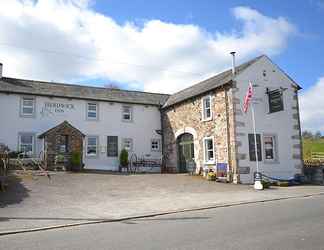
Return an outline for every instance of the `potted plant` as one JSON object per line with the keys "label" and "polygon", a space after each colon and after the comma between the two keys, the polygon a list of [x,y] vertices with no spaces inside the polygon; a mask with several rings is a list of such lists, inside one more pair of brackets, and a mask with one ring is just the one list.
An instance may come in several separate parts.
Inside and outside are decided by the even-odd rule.
{"label": "potted plant", "polygon": [[121,172],[122,168],[127,168],[128,170],[128,163],[129,165],[128,156],[128,151],[126,149],[122,149],[119,157],[120,169],[119,169]]}
{"label": "potted plant", "polygon": [[216,179],[216,173],[212,172],[209,172],[207,175],[207,180],[211,181],[215,181]]}
{"label": "potted plant", "polygon": [[81,152],[77,151],[75,151],[71,153],[71,170],[74,171],[81,171],[82,169],[82,156]]}

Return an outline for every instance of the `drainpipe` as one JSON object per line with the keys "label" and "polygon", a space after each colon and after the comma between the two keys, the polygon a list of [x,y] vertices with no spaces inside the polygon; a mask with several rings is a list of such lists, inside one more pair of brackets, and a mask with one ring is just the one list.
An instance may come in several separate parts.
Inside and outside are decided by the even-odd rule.
{"label": "drainpipe", "polygon": [[163,119],[163,114],[162,105],[160,105],[159,109],[160,113],[160,117],[161,129],[161,152],[162,156],[161,163],[161,173],[163,168],[165,171],[165,164],[164,151],[165,153],[164,146],[164,136]]}

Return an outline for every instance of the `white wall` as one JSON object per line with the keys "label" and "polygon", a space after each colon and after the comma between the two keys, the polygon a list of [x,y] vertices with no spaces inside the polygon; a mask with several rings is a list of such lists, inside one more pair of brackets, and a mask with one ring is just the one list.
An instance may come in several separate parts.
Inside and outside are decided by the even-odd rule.
{"label": "white wall", "polygon": [[[85,167],[91,169],[98,169],[117,170],[118,166],[118,157],[107,157],[106,147],[107,145],[107,136],[118,136],[119,148],[120,152],[122,145],[122,138],[133,138],[133,152],[140,156],[144,156],[156,159],[161,157],[161,152],[151,152],[151,139],[155,138],[160,140],[161,136],[154,131],[161,128],[159,108],[155,106],[135,105],[131,105],[133,108],[133,122],[122,122],[122,104],[118,103],[99,102],[99,121],[90,121],[86,119],[86,100],[81,100],[58,98],[51,98],[36,96],[36,118],[28,118],[20,117],[20,100],[21,96],[13,94],[8,95],[0,93],[0,143],[5,143],[10,149],[15,150],[18,148],[18,133],[23,132],[31,132],[38,135],[66,120],[86,135],[92,135],[99,136],[99,150],[97,158],[85,158]],[[53,103],[74,104],[74,109],[64,109],[63,113],[56,112],[50,113],[46,112],[42,115],[42,110],[46,102]],[[42,149],[42,145],[41,140],[37,139],[37,145],[36,150],[38,154]]]}
{"label": "white wall", "polygon": [[[260,86],[254,89],[258,104],[254,105],[255,109],[256,125],[256,132],[261,134],[262,152],[262,162],[260,162],[260,171],[273,177],[287,178],[292,177],[297,173],[301,173],[301,159],[293,159],[294,154],[301,155],[300,149],[296,146],[301,143],[299,139],[292,139],[292,136],[299,134],[299,130],[293,127],[298,124],[298,120],[293,118],[293,114],[298,113],[293,107],[297,107],[297,103],[294,97],[294,87],[292,87],[293,82],[275,65],[265,56],[248,68],[236,77],[238,91],[234,95],[241,103],[235,106],[239,110],[242,106],[243,100],[247,90],[249,81]],[[238,163],[239,167],[250,167],[250,174],[240,174],[241,183],[249,183],[253,182],[253,174],[256,170],[256,162],[249,161],[248,134],[253,132],[251,113],[250,108],[246,115],[238,110],[235,118],[237,122],[243,122],[245,125],[239,124],[236,128],[237,140],[242,144],[238,148]],[[264,162],[263,134],[273,134],[277,136],[278,142],[278,162],[268,163]],[[267,87],[271,90],[277,89],[281,87],[288,89],[283,92],[284,111],[269,114],[268,96],[265,91]],[[245,159],[239,158],[243,155],[247,156]],[[266,76],[262,76],[265,70]]]}

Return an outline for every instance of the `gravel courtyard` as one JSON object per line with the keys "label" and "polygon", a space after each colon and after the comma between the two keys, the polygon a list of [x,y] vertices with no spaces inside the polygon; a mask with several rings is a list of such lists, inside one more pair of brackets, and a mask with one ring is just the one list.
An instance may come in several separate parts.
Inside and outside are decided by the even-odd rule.
{"label": "gravel courtyard", "polygon": [[81,173],[70,173],[58,172],[51,175],[51,181],[45,176],[11,175],[7,192],[0,192],[0,232],[4,231],[74,223],[85,221],[95,221],[105,219],[111,219],[152,213],[194,208],[217,205],[291,197],[294,196],[324,193],[324,186],[306,186],[283,188],[274,188],[263,191],[256,191],[250,186],[209,182],[197,176],[190,176],[183,174],[154,174],[132,175]]}

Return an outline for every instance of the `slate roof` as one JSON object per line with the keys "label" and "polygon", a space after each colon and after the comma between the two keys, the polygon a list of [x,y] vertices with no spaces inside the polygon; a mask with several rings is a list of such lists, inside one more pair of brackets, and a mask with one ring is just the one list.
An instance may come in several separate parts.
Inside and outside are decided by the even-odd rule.
{"label": "slate roof", "polygon": [[102,87],[94,87],[71,84],[58,83],[39,81],[2,77],[0,80],[0,92],[6,93],[29,94],[42,96],[57,97],[92,100],[99,101],[103,101],[116,102],[138,104],[151,105],[155,105],[159,106],[165,103],[169,96],[165,94],[151,93],[136,91],[114,89],[110,89]]}
{"label": "slate roof", "polygon": [[49,129],[38,136],[38,138],[43,138],[50,133],[55,130],[61,127],[62,126],[67,126],[74,130],[75,130],[79,133],[84,137],[86,136],[80,131],[80,130],[76,128],[67,121],[66,120],[56,126]]}
{"label": "slate roof", "polygon": [[[191,86],[176,93],[170,96],[166,103],[164,104],[163,108],[166,108],[178,103],[182,102],[188,99],[205,93],[224,85],[231,82],[233,79],[232,69],[229,69],[217,75]],[[240,65],[235,68],[237,74],[241,72],[254,63],[264,56],[262,55],[260,56],[255,58],[247,62]]]}

